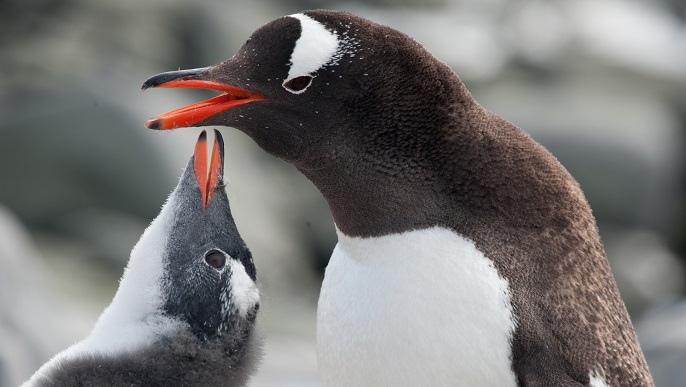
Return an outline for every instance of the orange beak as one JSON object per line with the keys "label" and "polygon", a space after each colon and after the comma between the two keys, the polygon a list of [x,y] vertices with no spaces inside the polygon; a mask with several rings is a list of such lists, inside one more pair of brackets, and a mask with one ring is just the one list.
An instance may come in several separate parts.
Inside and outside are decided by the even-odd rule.
{"label": "orange beak", "polygon": [[267,98],[253,92],[219,82],[201,79],[209,69],[208,67],[198,69],[175,71],[158,74],[148,79],[142,86],[142,90],[159,87],[168,88],[199,88],[215,90],[223,93],[219,96],[165,113],[147,121],[144,125],[151,129],[165,130],[193,126],[213,115],[233,107],[258,100],[263,100]]}
{"label": "orange beak", "polygon": [[200,191],[203,203],[203,208],[206,208],[216,190],[221,187],[223,178],[224,150],[224,146],[223,139],[219,131],[214,129],[215,137],[209,162],[209,171],[208,167],[207,134],[205,130],[202,131],[196,143],[194,155],[194,170]]}

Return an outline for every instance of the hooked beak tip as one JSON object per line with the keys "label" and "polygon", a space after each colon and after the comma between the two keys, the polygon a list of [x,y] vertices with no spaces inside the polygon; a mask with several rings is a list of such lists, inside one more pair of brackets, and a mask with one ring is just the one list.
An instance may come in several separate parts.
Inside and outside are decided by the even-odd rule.
{"label": "hooked beak tip", "polygon": [[156,119],[151,119],[144,123],[145,127],[146,127],[150,129],[158,130],[162,129],[160,120]]}
{"label": "hooked beak tip", "polygon": [[187,81],[200,80],[211,67],[202,67],[204,68],[199,68],[184,70],[171,71],[158,74],[155,75],[146,80],[141,87],[143,91],[149,88],[162,87],[177,87],[178,84]]}

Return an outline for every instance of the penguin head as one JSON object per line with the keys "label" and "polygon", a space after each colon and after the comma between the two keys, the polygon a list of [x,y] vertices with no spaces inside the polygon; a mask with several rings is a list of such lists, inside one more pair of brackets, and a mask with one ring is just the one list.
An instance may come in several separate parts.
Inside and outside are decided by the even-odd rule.
{"label": "penguin head", "polygon": [[[224,148],[221,135],[215,129],[215,138],[211,154],[208,158],[206,131],[201,133],[195,147],[195,154],[190,160],[177,186],[162,209],[161,220],[164,237],[161,257],[144,257],[143,259],[160,259],[162,263],[161,275],[158,279],[162,313],[173,320],[185,323],[195,335],[201,338],[210,338],[227,333],[243,333],[252,326],[259,308],[259,295],[256,283],[256,273],[251,254],[238,232],[230,211],[228,198],[224,189],[223,176]],[[144,238],[138,243],[146,243]]]}
{"label": "penguin head", "polygon": [[214,66],[159,74],[147,80],[141,88],[162,87],[184,87],[212,89],[224,93],[215,98],[163,114],[148,121],[145,126],[155,129],[170,129],[189,126],[220,125],[235,127],[251,136],[264,150],[297,165],[319,154],[333,151],[331,144],[342,145],[334,138],[345,138],[345,143],[354,147],[369,141],[373,128],[382,128],[385,134],[399,137],[416,135],[418,131],[430,130],[450,120],[450,106],[457,92],[468,93],[447,66],[435,58],[410,37],[393,29],[345,12],[316,10],[279,18],[259,28],[233,57]]}
{"label": "penguin head", "polygon": [[224,144],[221,135],[215,129],[215,138],[211,154],[208,158],[206,132],[202,132],[196,144],[194,156],[190,159],[177,187],[166,205],[174,205],[174,217],[170,224],[168,241],[165,254],[166,268],[162,284],[165,301],[163,308],[166,313],[187,323],[195,334],[204,337],[220,335],[228,331],[241,331],[254,321],[259,305],[259,296],[256,285],[256,273],[251,254],[240,235],[231,214],[223,182]]}

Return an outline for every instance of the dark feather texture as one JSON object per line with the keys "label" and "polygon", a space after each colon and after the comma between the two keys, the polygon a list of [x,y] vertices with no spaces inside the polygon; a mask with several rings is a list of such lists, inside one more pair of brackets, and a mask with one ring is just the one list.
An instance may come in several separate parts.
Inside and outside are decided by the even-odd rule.
{"label": "dark feather texture", "polygon": [[262,339],[258,330],[251,327],[245,332],[226,335],[210,340],[202,340],[187,330],[181,331],[172,337],[159,341],[151,347],[135,353],[124,353],[116,357],[91,355],[62,362],[36,382],[35,386],[46,387],[86,387],[115,386],[119,387],[158,386],[214,386],[232,387],[245,386],[258,366],[262,351]]}

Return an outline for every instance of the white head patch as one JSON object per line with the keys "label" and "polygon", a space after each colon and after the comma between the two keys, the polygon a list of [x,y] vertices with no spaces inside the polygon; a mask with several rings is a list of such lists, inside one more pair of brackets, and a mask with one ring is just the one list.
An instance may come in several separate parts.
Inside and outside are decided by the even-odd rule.
{"label": "white head patch", "polygon": [[234,259],[229,259],[229,265],[231,266],[232,276],[231,280],[232,288],[232,295],[236,306],[241,317],[245,318],[249,310],[255,307],[255,305],[260,301],[259,291],[254,281],[249,276],[245,270],[245,267],[238,261]]}
{"label": "white head patch", "polygon": [[[334,61],[339,55],[339,39],[336,33],[328,30],[322,24],[308,16],[303,14],[295,14],[290,16],[299,20],[301,25],[301,34],[294,47],[290,60],[290,67],[289,72],[284,84],[297,77],[304,76],[311,76],[311,74],[329,63]],[[285,88],[288,90],[297,94],[305,91],[306,89],[295,91]]]}

